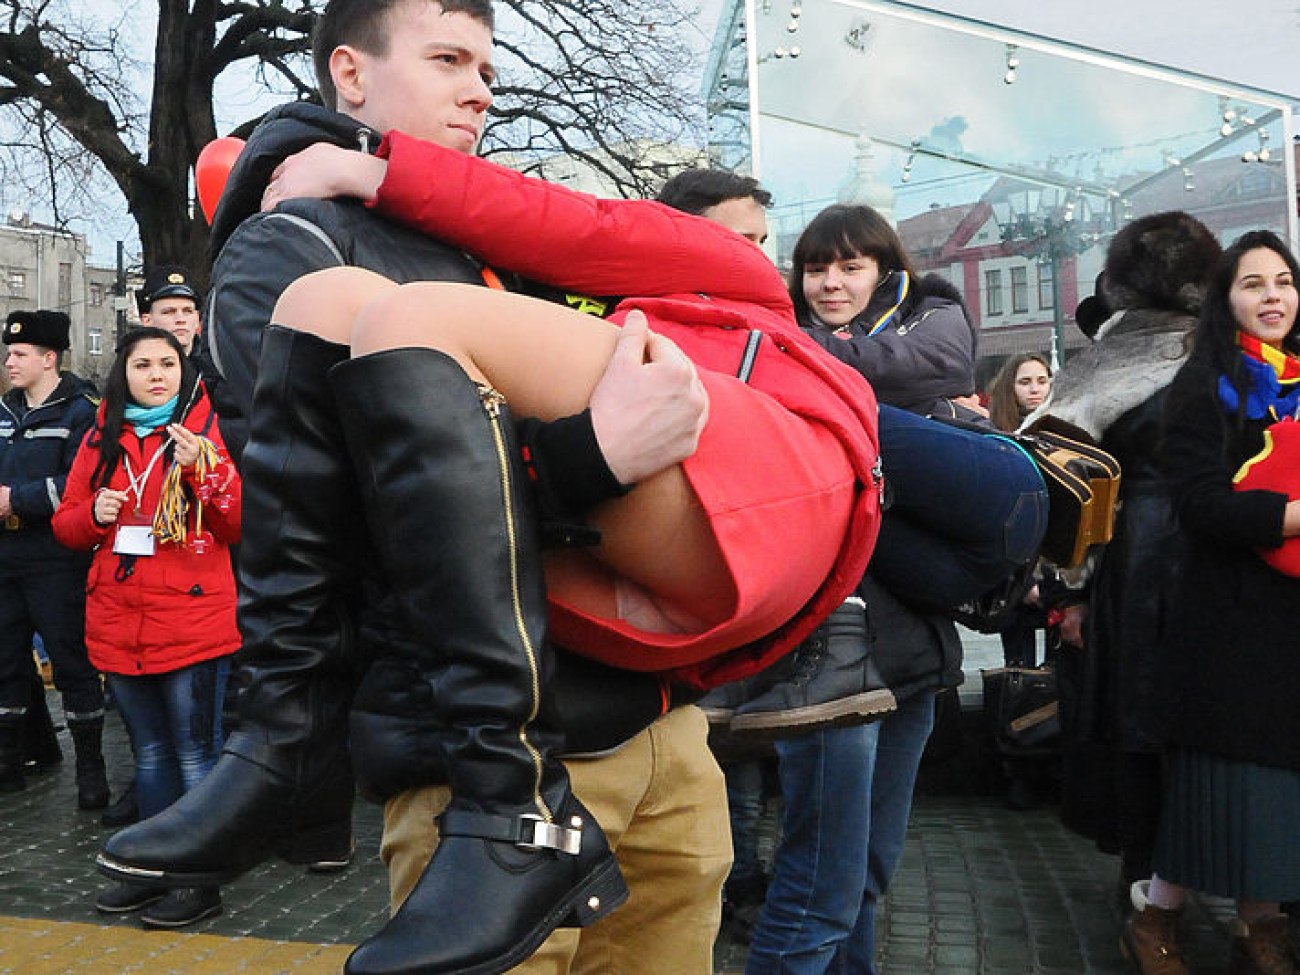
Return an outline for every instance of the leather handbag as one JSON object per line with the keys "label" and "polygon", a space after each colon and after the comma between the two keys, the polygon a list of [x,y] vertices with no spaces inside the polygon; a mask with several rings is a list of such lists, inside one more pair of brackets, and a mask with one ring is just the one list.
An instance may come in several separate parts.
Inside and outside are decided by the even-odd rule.
{"label": "leather handbag", "polygon": [[1047,754],[1059,748],[1061,731],[1058,687],[1054,669],[1046,666],[1038,668],[1006,667],[982,670],[984,716],[999,751],[1007,755]]}
{"label": "leather handbag", "polygon": [[1082,564],[1091,547],[1109,542],[1113,535],[1121,475],[1120,465],[1114,457],[1099,447],[1081,429],[1047,415],[1026,431],[1013,435],[1015,441],[1029,453],[1042,474],[1049,496],[1048,524],[1040,556],[1062,569],[1074,568]]}

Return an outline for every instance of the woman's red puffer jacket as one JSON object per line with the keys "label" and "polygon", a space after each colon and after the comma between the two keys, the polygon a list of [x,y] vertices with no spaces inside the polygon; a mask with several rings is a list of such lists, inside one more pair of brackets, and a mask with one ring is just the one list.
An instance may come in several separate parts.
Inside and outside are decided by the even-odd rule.
{"label": "woman's red puffer jacket", "polygon": [[[98,490],[90,481],[98,462],[104,407],[75,457],[62,502],[51,519],[55,536],[67,548],[96,550],[87,581],[86,642],[92,664],[103,672],[130,675],[167,673],[195,663],[233,653],[241,643],[236,623],[236,590],[228,546],[239,539],[241,516],[241,483],[227,453],[207,396],[202,391],[183,422],[186,428],[211,440],[220,456],[208,501],[197,502],[198,485],[192,469],[182,475],[191,503],[187,518],[187,533],[192,539],[198,512],[202,508],[202,531],[211,535],[211,542],[201,553],[191,544],[158,543],[152,556],[120,556],[113,551],[118,525],[99,526],[93,519],[93,503]],[[142,440],[128,424],[121,434],[122,453],[138,477],[164,442],[165,431],[159,429]],[[163,456],[154,466],[143,487],[141,509],[146,519],[153,517],[170,462]],[[129,490],[129,476],[122,462],[107,485],[114,490]],[[132,504],[123,507],[123,522]]]}

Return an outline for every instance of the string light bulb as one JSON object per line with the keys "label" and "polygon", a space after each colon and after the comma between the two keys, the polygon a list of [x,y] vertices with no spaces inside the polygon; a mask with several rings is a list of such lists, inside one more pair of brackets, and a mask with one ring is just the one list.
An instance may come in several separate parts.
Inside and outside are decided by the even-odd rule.
{"label": "string light bulb", "polygon": [[1006,46],[1006,71],[1003,77],[1004,84],[1013,85],[1017,79],[1017,71],[1020,62],[1017,53],[1017,45],[1009,43]]}

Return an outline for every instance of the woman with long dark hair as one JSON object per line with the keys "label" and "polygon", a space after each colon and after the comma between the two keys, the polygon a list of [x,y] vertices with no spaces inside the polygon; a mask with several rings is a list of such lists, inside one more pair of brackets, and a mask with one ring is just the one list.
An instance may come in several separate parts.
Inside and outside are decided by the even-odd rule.
{"label": "woman with long dark hair", "polygon": [[997,373],[988,388],[988,403],[991,422],[1000,430],[1011,432],[1017,429],[1026,416],[1042,405],[1050,393],[1052,384],[1052,369],[1046,358],[1036,351],[1012,355]]}
{"label": "woman with long dark hair", "polygon": [[1297,327],[1297,261],[1282,241],[1270,231],[1247,232],[1225,251],[1211,279],[1191,355],[1174,378],[1165,404],[1163,458],[1178,513],[1182,555],[1160,649],[1157,716],[1167,748],[1167,785],[1153,859],[1153,877],[1133,885],[1134,912],[1124,932],[1124,948],[1143,973],[1185,973],[1176,930],[1178,917],[1191,890],[1236,899],[1230,975],[1296,972],[1286,917],[1279,912],[1279,902],[1300,900],[1300,847],[1294,836],[1300,817],[1300,659],[1296,635],[1300,623],[1300,579],[1276,570],[1260,556],[1300,534],[1300,491],[1244,490],[1234,483],[1244,464],[1264,451],[1270,426],[1293,422],[1300,409],[1300,331]]}
{"label": "woman with long dark hair", "polygon": [[[238,540],[241,514],[239,477],[229,459],[197,371],[173,335],[163,329],[146,327],[126,335],[109,372],[97,421],[76,455],[52,528],[62,545],[95,551],[87,585],[86,642],[92,664],[105,674],[134,745],[136,794],[142,817],[161,811],[200,781],[217,760],[222,741],[221,701],[230,659],[240,642],[235,619],[236,593],[228,546]],[[119,914],[149,906],[141,920],[150,927],[177,927],[217,913],[222,907],[216,887],[174,889],[122,882],[97,898],[99,911]]]}

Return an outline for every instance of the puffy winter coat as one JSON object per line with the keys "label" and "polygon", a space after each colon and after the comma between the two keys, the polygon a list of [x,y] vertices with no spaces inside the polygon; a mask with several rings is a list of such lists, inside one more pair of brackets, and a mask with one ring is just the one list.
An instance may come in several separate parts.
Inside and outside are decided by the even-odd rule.
{"label": "puffy winter coat", "polygon": [[[490,265],[505,267],[544,283],[599,295],[637,295],[621,302],[609,319],[619,325],[632,309],[643,311],[651,329],[672,339],[698,366],[735,376],[748,366],[747,383],[794,413],[831,430],[842,447],[862,485],[877,482],[876,399],[858,374],[827,356],[799,330],[779,272],[755,245],[717,224],[650,201],[598,199],[394,132],[387,135],[378,152],[391,162],[375,204],[383,212],[475,253]],[[810,633],[854,589],[865,568],[879,524],[879,492],[871,488],[861,492],[831,575],[801,614],[773,634],[738,652],[678,671],[675,677],[697,686],[711,686],[748,675],[778,658]],[[579,630],[554,607],[551,625],[559,643]],[[601,660],[617,656],[618,633],[606,635]],[[755,530],[780,531],[769,524]]]}
{"label": "puffy winter coat", "polygon": [[935,412],[938,401],[973,394],[978,329],[964,307],[960,293],[942,277],[931,273],[918,281],[894,317],[894,322],[872,336],[864,323],[876,321],[894,301],[891,289],[880,289],[867,306],[849,325],[848,333],[833,333],[812,320],[801,322],[815,342],[868,378],[880,402],[924,416]]}
{"label": "puffy winter coat", "polygon": [[84,562],[84,557],[70,552],[58,545],[51,532],[50,519],[59,505],[78,447],[95,418],[95,389],[90,383],[70,373],[64,373],[50,396],[36,408],[27,409],[24,391],[13,388],[0,399],[0,484],[10,487],[10,501],[16,521],[0,530],[0,558],[30,565],[47,562],[66,565]]}
{"label": "puffy winter coat", "polygon": [[[113,550],[120,523],[101,526],[94,520],[93,505],[98,488],[90,482],[98,462],[104,409],[76,455],[62,502],[53,519],[54,534],[63,545],[73,549],[95,549],[87,584],[86,642],[92,663],[101,671],[129,675],[166,673],[197,662],[233,653],[241,644],[236,622],[236,592],[228,546],[238,541],[241,515],[240,480],[227,454],[210,405],[200,385],[198,397],[183,421],[186,428],[213,441],[220,457],[208,500],[200,500],[193,470],[184,472],[182,480],[191,505],[187,517],[188,534],[196,532],[200,514],[202,531],[211,535],[211,543],[200,553],[193,544],[158,543],[152,556],[118,555]],[[122,454],[138,477],[146,469],[155,453],[165,447],[165,431],[159,430],[142,439],[127,425],[121,435]],[[171,461],[166,451],[150,472],[142,490],[140,510],[152,520]],[[125,463],[119,463],[107,486],[114,490],[129,490],[129,478]]]}

